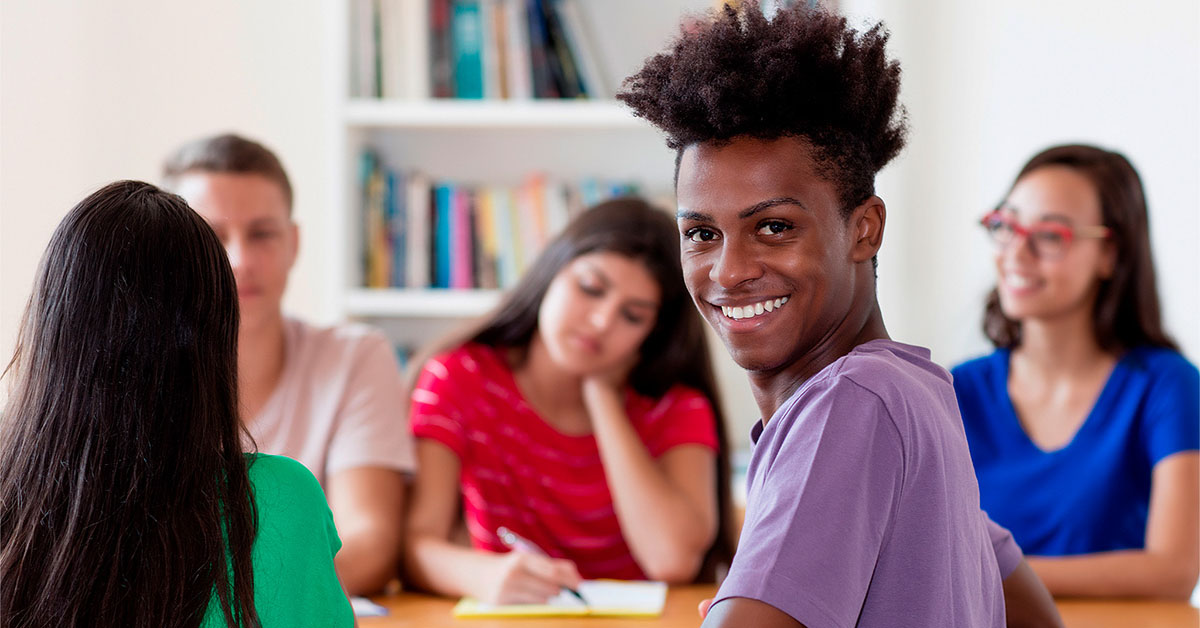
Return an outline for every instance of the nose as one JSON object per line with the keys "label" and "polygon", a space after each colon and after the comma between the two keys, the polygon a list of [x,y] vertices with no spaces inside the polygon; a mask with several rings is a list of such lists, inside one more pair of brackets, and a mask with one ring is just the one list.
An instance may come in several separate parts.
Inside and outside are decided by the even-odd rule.
{"label": "nose", "polygon": [[729,289],[747,281],[760,277],[762,273],[762,266],[755,257],[749,245],[738,242],[736,239],[731,238],[724,241],[716,260],[710,269],[709,278],[725,289]]}
{"label": "nose", "polygon": [[620,304],[615,300],[607,300],[596,305],[589,314],[588,321],[595,331],[603,333],[609,330],[618,316]]}
{"label": "nose", "polygon": [[225,243],[225,248],[230,265],[235,272],[241,269],[246,260],[246,253],[245,246],[240,238],[228,238]]}

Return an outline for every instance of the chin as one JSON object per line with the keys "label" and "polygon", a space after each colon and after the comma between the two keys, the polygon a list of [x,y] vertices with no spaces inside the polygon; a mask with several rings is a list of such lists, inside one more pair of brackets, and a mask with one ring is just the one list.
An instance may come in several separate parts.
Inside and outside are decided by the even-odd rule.
{"label": "chin", "polygon": [[726,342],[725,346],[734,362],[745,371],[753,373],[778,370],[783,365],[783,360],[777,357],[765,355],[760,351],[755,350],[759,348],[736,348]]}

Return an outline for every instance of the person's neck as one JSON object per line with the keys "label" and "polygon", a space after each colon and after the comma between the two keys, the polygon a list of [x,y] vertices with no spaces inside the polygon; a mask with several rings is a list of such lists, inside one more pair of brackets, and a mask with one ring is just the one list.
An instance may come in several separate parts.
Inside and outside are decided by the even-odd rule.
{"label": "person's neck", "polygon": [[583,407],[582,388],[582,379],[578,376],[566,372],[554,362],[538,332],[535,332],[525,352],[524,360],[514,368],[515,378],[521,387],[523,395],[542,413],[548,416],[564,410],[577,409]]}
{"label": "person's neck", "polygon": [[779,407],[806,381],[834,362],[864,343],[878,339],[890,339],[883,321],[878,302],[872,297],[870,305],[849,316],[797,360],[777,370],[749,373],[751,387],[765,426]]}
{"label": "person's neck", "polygon": [[1090,310],[1081,309],[1068,315],[1047,319],[1027,319],[1021,323],[1021,344],[1012,350],[1011,369],[1044,381],[1090,371],[1103,365],[1114,358],[1113,354],[1102,349],[1096,341],[1093,321]]}
{"label": "person's neck", "polygon": [[239,394],[246,424],[252,422],[275,389],[282,373],[285,361],[285,342],[284,321],[281,313],[250,328],[243,327],[239,334],[238,359],[238,376]]}

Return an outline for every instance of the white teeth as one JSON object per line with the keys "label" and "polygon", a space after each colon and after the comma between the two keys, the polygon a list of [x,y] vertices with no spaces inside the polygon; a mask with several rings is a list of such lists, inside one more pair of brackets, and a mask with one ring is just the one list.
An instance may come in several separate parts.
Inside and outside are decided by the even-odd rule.
{"label": "white teeth", "polygon": [[1034,282],[1031,278],[1014,275],[1008,275],[1006,278],[1007,283],[1011,286],[1017,288],[1025,288],[1030,286]]}
{"label": "white teeth", "polygon": [[779,308],[788,301],[787,297],[773,299],[745,306],[721,306],[722,313],[727,317],[738,320],[746,318],[749,318],[773,311]]}

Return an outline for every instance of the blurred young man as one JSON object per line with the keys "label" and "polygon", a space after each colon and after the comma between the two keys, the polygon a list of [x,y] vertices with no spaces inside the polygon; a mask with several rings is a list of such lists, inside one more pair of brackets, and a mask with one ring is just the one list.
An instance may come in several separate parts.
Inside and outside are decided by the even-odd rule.
{"label": "blurred young man", "polygon": [[389,342],[379,333],[360,325],[319,328],[282,314],[281,302],[299,244],[299,229],[292,219],[293,188],[278,158],[261,144],[235,135],[222,135],[194,141],[178,149],[164,164],[164,182],[208,221],[224,244],[237,281],[240,312],[238,375],[243,419],[260,452],[290,456],[305,464],[323,485],[343,545],[334,562],[343,585],[351,595],[377,592],[396,574],[400,551],[406,473],[414,469],[412,442],[401,416],[404,406],[401,377]]}

